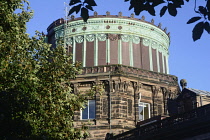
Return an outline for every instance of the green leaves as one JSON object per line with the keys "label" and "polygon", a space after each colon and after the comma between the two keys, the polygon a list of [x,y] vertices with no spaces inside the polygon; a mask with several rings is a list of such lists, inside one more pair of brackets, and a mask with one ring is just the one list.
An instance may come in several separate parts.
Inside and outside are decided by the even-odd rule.
{"label": "green leaves", "polygon": [[89,17],[89,13],[88,9],[89,10],[93,11],[93,6],[97,6],[97,5],[94,0],[84,0],[84,2],[83,2],[79,0],[70,0],[70,1],[69,5],[74,7],[72,8],[71,8],[68,14],[69,15],[70,15],[75,12],[76,12],[76,15],[80,10],[81,12],[80,16],[83,18],[84,22],[88,22],[87,21]]}
{"label": "green leaves", "polygon": [[195,28],[194,26],[192,33],[193,31],[193,36],[192,36],[194,41],[198,40],[198,38],[199,40],[203,32],[204,28],[204,23],[203,22],[199,22],[199,23],[195,25]]}
{"label": "green leaves", "polygon": [[177,6],[175,4],[169,3],[168,6],[168,11],[171,16],[176,16],[177,14],[177,8],[176,10]]}
{"label": "green leaves", "polygon": [[78,4],[80,5],[75,6],[72,8],[70,10],[68,14],[69,15],[70,15],[74,12],[76,12],[76,14],[80,11],[82,4]]}
{"label": "green leaves", "polygon": [[[197,23],[193,29],[192,33],[192,37],[194,41],[195,41],[201,38],[202,35],[204,30],[205,30],[209,33],[207,34],[210,34],[210,27],[209,22],[208,22],[204,20],[204,21]],[[188,20],[187,24],[190,24],[195,22],[203,18],[201,17],[195,17],[191,18],[190,20]]]}
{"label": "green leaves", "polygon": [[86,0],[83,2],[88,4],[86,5],[93,6],[97,6],[97,5],[94,0]]}
{"label": "green leaves", "polygon": [[131,0],[127,0],[124,2],[126,2],[130,1],[130,5],[129,10],[134,9],[135,14],[138,15],[143,11],[148,11],[151,15],[155,16],[155,11],[154,7],[164,2],[162,1],[164,0],[160,0],[152,1],[154,0],[146,1]]}
{"label": "green leaves", "polygon": [[208,33],[209,35],[210,33],[210,24],[207,22],[204,23],[204,28]]}
{"label": "green leaves", "polygon": [[[61,38],[60,44],[58,43],[56,48],[52,49],[50,44],[44,43],[45,38],[41,33],[37,32],[36,36],[30,38],[28,34],[26,34],[26,22],[31,18],[31,11],[26,11],[24,6],[22,5],[26,0],[13,0],[11,1],[1,2],[0,17],[0,96],[0,117],[1,115],[0,124],[0,134],[2,138],[7,139],[79,139],[83,137],[82,133],[86,134],[86,127],[74,129],[73,120],[74,112],[80,110],[86,101],[87,97],[91,97],[96,91],[89,91],[83,94],[76,94],[72,93],[71,82],[81,70],[81,64],[79,63],[72,64],[72,56],[67,54]],[[76,4],[72,11],[76,11],[78,13],[81,8],[84,13],[82,17],[87,18],[87,8],[89,9],[96,4],[90,1],[86,8],[82,7],[79,0],[72,0],[69,5]],[[17,13],[13,12],[18,8],[24,12]]]}
{"label": "green leaves", "polygon": [[71,0],[69,4],[69,6],[71,6],[81,2],[81,0]]}
{"label": "green leaves", "polygon": [[168,7],[166,6],[165,6],[161,9],[160,14],[161,18],[165,13]]}
{"label": "green leaves", "polygon": [[187,23],[188,24],[195,22],[201,19],[203,17],[194,17],[190,19]]}
{"label": "green leaves", "polygon": [[88,9],[84,8],[82,8],[81,11],[81,17],[83,18],[84,22],[88,22],[87,21],[89,17]]}

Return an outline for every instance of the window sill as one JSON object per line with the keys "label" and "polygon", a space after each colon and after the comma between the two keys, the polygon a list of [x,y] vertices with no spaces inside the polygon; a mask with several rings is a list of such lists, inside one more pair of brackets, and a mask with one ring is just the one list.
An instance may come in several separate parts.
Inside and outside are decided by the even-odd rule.
{"label": "window sill", "polygon": [[96,126],[96,119],[82,119],[77,121],[82,122],[88,122],[86,123],[90,122],[94,123]]}

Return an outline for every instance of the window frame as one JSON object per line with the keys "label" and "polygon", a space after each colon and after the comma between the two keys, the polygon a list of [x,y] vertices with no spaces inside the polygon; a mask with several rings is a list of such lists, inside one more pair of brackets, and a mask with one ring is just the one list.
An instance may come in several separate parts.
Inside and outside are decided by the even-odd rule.
{"label": "window frame", "polygon": [[[91,99],[87,101],[87,106],[83,109],[81,109],[80,114],[80,119],[83,120],[92,120],[96,118],[96,100],[92,99]],[[90,108],[92,109],[92,107],[90,107],[90,102],[91,101],[93,101],[94,105],[93,103],[94,113],[94,118],[91,118],[90,115]],[[87,119],[85,116],[83,119],[83,112],[84,112],[86,108],[88,108],[87,112],[88,110],[87,115]]]}
{"label": "window frame", "polygon": [[[150,105],[150,103],[142,102],[139,101],[138,108],[138,109],[139,113],[138,111],[139,118],[138,116],[139,120],[139,121],[143,121],[147,119],[151,118]],[[145,110],[144,108],[148,107],[148,118],[145,119],[145,112],[144,114]],[[143,113],[142,118],[141,120],[140,115],[141,112],[139,110],[140,110],[139,108],[141,105],[143,109],[142,108]]]}

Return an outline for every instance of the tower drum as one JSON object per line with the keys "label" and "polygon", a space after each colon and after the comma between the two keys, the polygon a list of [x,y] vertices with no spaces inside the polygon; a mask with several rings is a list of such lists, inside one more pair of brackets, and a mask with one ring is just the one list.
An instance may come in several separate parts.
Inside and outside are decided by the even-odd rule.
{"label": "tower drum", "polygon": [[54,44],[55,47],[56,42],[60,37],[64,37],[65,43],[69,50],[73,55],[73,62],[80,61],[82,62],[83,67],[88,67],[104,65],[119,64],[143,69],[157,72],[169,74],[168,59],[169,55],[168,51],[170,40],[168,35],[165,30],[161,30],[161,25],[158,26],[154,25],[154,21],[148,22],[143,19],[145,18],[139,19],[132,17],[127,17],[119,15],[115,16],[107,14],[108,15],[95,15],[89,18],[86,23],[80,18],[72,18],[66,22],[62,19],[57,20],[48,27],[48,42]]}

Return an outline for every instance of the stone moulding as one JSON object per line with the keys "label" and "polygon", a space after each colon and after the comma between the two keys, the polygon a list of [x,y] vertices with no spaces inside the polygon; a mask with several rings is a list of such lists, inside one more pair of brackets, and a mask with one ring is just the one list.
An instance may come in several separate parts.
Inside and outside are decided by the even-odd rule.
{"label": "stone moulding", "polygon": [[[162,30],[154,25],[143,22],[141,20],[137,20],[122,18],[111,18],[108,17],[104,18],[90,18],[87,23],[83,22],[83,20],[79,20],[71,21],[68,22],[65,28],[65,36],[68,37],[76,36],[80,35],[89,34],[110,33],[116,34],[133,35],[143,38],[145,38],[153,41],[156,42],[165,48],[168,49],[170,42],[168,35]],[[63,37],[64,31],[63,32],[64,27],[64,23],[60,25],[55,27],[54,29],[56,38]],[[85,26],[85,31],[84,29]]]}
{"label": "stone moulding", "polygon": [[137,77],[143,79],[147,81],[155,81],[158,83],[160,82],[169,84],[170,85],[177,85],[177,80],[178,80],[176,76],[172,75],[155,72],[151,71],[128,66],[122,65],[116,64],[118,65],[106,65],[102,66],[88,67],[84,67],[82,70],[82,74],[81,74],[76,77],[82,77],[86,75],[86,76],[91,75],[104,75],[108,74],[115,75],[117,74],[126,76],[128,75],[132,77]]}

